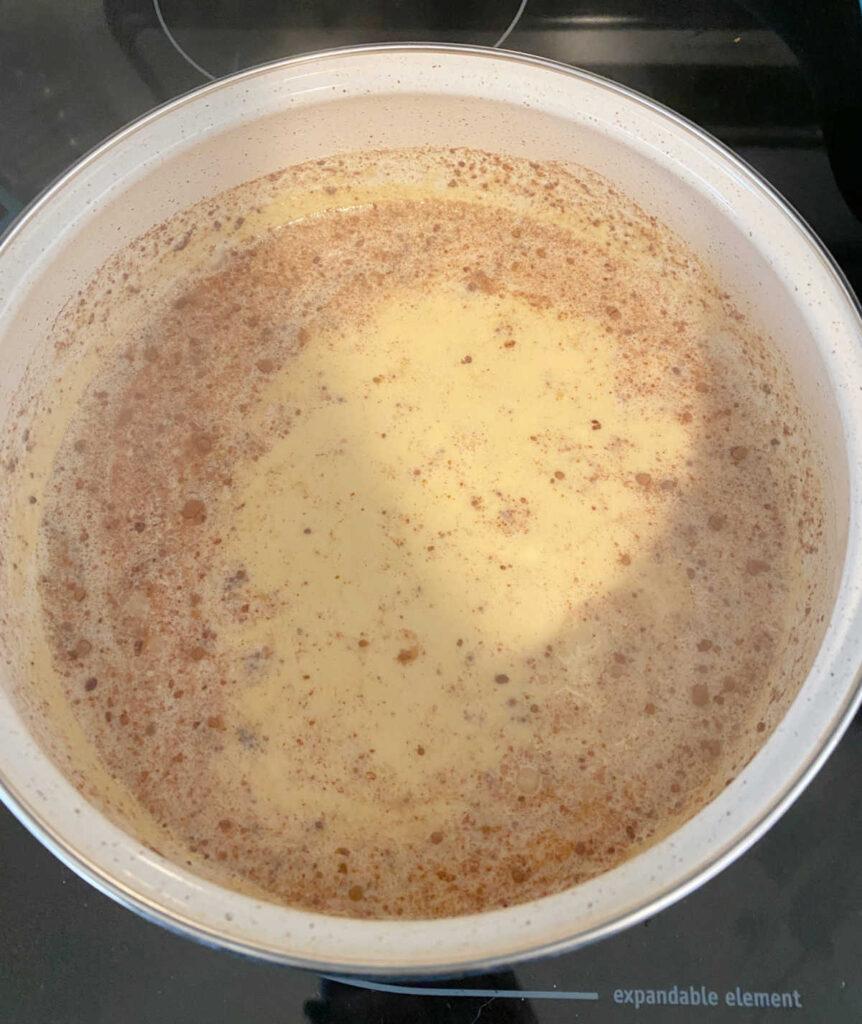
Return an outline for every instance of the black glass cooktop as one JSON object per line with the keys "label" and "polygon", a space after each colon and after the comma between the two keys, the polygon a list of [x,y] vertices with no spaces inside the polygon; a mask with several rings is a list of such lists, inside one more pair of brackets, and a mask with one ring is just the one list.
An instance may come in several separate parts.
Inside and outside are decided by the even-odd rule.
{"label": "black glass cooktop", "polygon": [[[578,952],[479,977],[410,984],[347,983],[292,969],[260,964],[195,945],[143,921],[95,892],[59,864],[6,811],[0,811],[0,1023],[7,1024],[198,1024],[434,1020],[457,1022],[762,1021],[859,1022],[862,1013],[862,727],[858,718],[821,774],[781,822],[730,869],[676,906],[626,933]],[[862,11],[857,0],[525,0],[246,0],[0,0],[0,228],[45,185],[104,136],[158,103],[205,81],[271,58],[349,43],[420,39],[495,45],[509,30],[505,46],[576,64],[629,85],[683,112],[733,147],[784,193],[824,239],[858,292],[862,292]]]}

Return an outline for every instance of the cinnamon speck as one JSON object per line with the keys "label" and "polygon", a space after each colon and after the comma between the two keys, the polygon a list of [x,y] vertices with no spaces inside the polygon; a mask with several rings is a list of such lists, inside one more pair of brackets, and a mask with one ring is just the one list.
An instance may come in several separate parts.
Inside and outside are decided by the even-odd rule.
{"label": "cinnamon speck", "polygon": [[690,691],[692,702],[695,706],[702,707],[709,703],[709,694],[707,686],[701,683],[693,684]]}
{"label": "cinnamon speck", "polygon": [[181,515],[184,520],[191,524],[198,525],[202,524],[206,518],[206,508],[204,502],[199,499],[188,499],[183,506],[181,510]]}
{"label": "cinnamon speck", "polygon": [[87,656],[92,651],[92,644],[87,640],[81,637],[77,642],[74,648],[69,653],[69,657],[73,659],[79,659]]}
{"label": "cinnamon speck", "polygon": [[746,563],[746,572],[750,575],[759,575],[770,570],[770,564],[760,559],[749,559]]}

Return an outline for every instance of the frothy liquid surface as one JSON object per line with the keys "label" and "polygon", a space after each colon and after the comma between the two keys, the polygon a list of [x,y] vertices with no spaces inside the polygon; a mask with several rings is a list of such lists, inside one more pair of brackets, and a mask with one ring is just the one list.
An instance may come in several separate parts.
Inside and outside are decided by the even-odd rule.
{"label": "frothy liquid surface", "polygon": [[816,534],[819,496],[787,380],[696,260],[669,232],[593,175],[464,151],[360,157],[302,168],[230,193],[172,248],[207,228],[225,239],[216,255],[130,335],[89,386],[57,457],[42,523],[43,603],[57,662],[78,717],[106,763],[202,870],[224,882],[302,907],[361,916],[438,916],[501,906],[560,890],[614,865],[691,815],[746,762],[805,673],[798,634],[808,600],[797,566]]}

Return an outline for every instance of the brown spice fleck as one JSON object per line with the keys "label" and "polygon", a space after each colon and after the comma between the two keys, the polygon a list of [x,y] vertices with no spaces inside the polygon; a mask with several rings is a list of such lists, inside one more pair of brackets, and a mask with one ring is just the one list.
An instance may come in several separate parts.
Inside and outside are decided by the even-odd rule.
{"label": "brown spice fleck", "polygon": [[436,831],[430,834],[430,843],[437,845],[441,843],[444,837],[442,832]]}
{"label": "brown spice fleck", "polygon": [[420,650],[418,645],[415,645],[409,648],[401,649],[398,654],[396,660],[402,664],[409,664],[415,661],[419,657]]}
{"label": "brown spice fleck", "polygon": [[90,692],[94,690],[98,685],[98,681],[95,677],[91,676],[86,681],[84,687],[86,691]]}
{"label": "brown spice fleck", "polygon": [[204,456],[208,454],[213,450],[214,444],[214,438],[210,434],[203,432],[192,434],[189,444],[193,452],[199,455]]}
{"label": "brown spice fleck", "polygon": [[348,891],[348,896],[351,901],[357,902],[363,899],[364,895],[364,891],[362,887],[358,885],[353,885]]}
{"label": "brown spice fleck", "polygon": [[645,472],[641,472],[636,474],[635,479],[638,484],[643,487],[649,487],[652,481],[651,475]]}
{"label": "brown spice fleck", "polygon": [[691,686],[691,698],[694,705],[700,707],[705,706],[709,701],[709,695],[707,685],[700,683]]}
{"label": "brown spice fleck", "polygon": [[495,682],[498,684],[506,684],[510,681],[508,675],[503,673],[498,673],[495,677]]}
{"label": "brown spice fleck", "polygon": [[92,644],[87,640],[82,638],[78,640],[74,648],[69,653],[69,658],[76,659],[85,657],[92,651]]}
{"label": "brown spice fleck", "polygon": [[486,294],[492,294],[497,290],[493,282],[483,270],[477,269],[468,277],[467,284],[468,291],[480,291]]}
{"label": "brown spice fleck", "polygon": [[765,561],[757,559],[749,559],[746,563],[746,572],[751,575],[759,575],[770,570],[770,565]]}
{"label": "brown spice fleck", "polygon": [[745,460],[749,454],[749,449],[744,446],[735,446],[730,449],[730,455],[731,459],[735,464],[739,464]]}
{"label": "brown spice fleck", "polygon": [[186,501],[181,510],[182,518],[188,522],[197,525],[202,524],[206,518],[206,508],[204,502],[198,499],[190,499]]}

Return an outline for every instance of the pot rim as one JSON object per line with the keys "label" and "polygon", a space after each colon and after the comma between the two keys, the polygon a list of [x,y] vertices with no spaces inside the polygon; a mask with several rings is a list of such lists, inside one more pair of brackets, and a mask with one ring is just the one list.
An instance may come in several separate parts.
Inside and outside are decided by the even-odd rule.
{"label": "pot rim", "polygon": [[[499,965],[562,953],[617,933],[661,911],[699,887],[749,849],[791,805],[818,772],[839,741],[862,702],[862,665],[857,664],[841,703],[808,760],[778,792],[752,826],[730,840],[681,879],[665,884],[657,894],[648,894],[633,907],[601,923],[544,944],[472,958],[463,957],[449,963],[423,962],[405,966],[325,960],[292,954],[270,942],[239,938],[230,928],[218,929],[168,908],[157,900],[146,896],[65,840],[39,809],[0,771],[0,799],[22,824],[66,866],[103,893],[152,922],[199,942],[270,961],[321,972],[375,976],[439,976],[486,970]],[[682,115],[628,87],[588,71],[544,57],[483,46],[424,42],[364,44],[311,52],[267,62],[196,87],[152,109],[107,137],[44,189],[17,215],[0,239],[0,258],[31,221],[79,175],[125,139],[187,104],[276,69],[344,57],[418,53],[468,56],[526,65],[584,81],[652,111],[695,137],[697,142],[713,151],[789,220],[843,296],[862,336],[862,307],[838,264],[805,220],[761,174],[720,141]],[[845,592],[849,553],[844,554],[845,576],[839,585],[838,598]],[[397,925],[402,921],[368,921],[368,926]],[[308,914],[323,921],[352,920]],[[516,907],[485,913],[508,914]],[[463,918],[440,919],[449,923],[467,921]]]}

